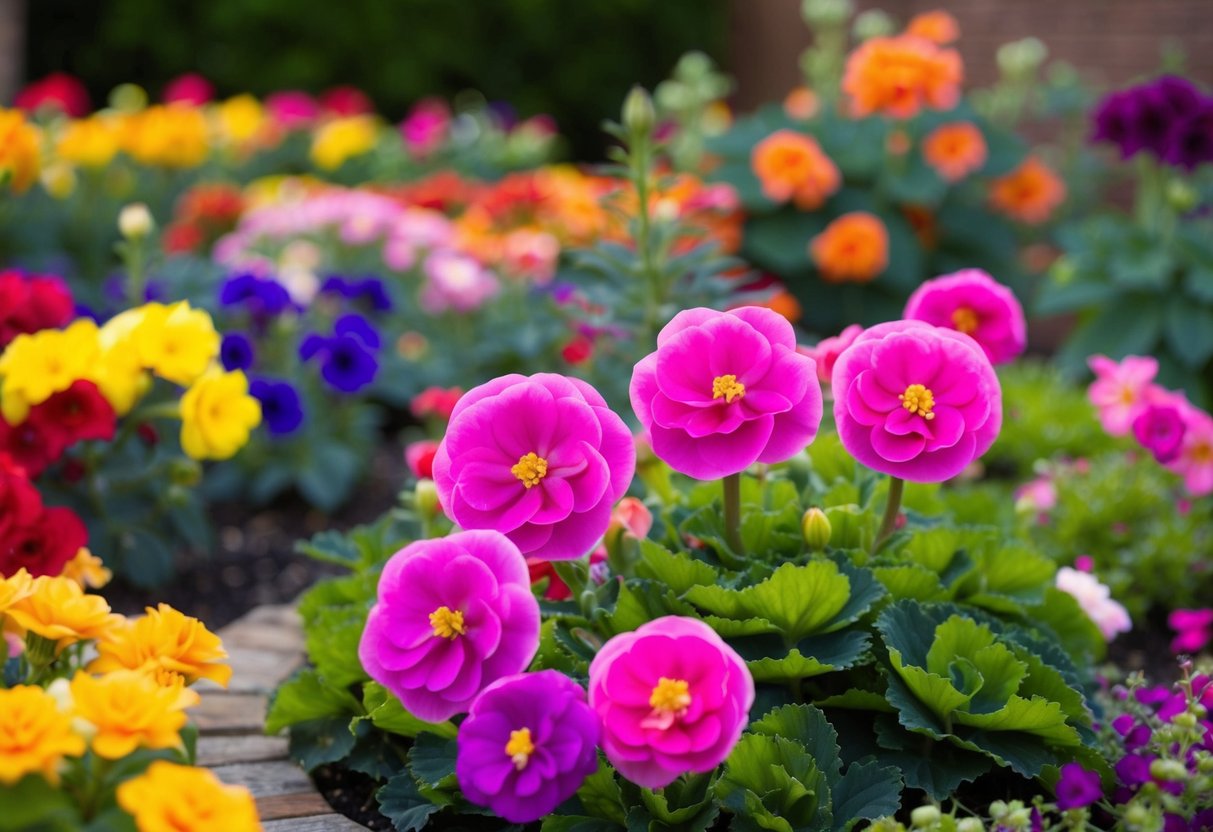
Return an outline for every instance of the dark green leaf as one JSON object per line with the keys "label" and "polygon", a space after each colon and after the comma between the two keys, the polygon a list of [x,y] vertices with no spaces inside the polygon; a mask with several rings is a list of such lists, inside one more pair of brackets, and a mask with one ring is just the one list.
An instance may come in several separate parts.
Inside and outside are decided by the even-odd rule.
{"label": "dark green leaf", "polygon": [[440,811],[442,807],[431,802],[422,795],[410,773],[404,772],[390,779],[376,794],[380,812],[390,820],[397,832],[419,832],[425,828],[431,816]]}

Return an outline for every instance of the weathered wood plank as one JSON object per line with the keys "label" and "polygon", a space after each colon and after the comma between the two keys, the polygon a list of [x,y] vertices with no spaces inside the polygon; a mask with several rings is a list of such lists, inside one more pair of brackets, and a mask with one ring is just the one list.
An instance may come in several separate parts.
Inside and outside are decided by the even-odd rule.
{"label": "weathered wood plank", "polygon": [[212,771],[224,782],[246,786],[255,798],[280,795],[314,792],[310,778],[296,765],[288,761],[271,761],[254,763],[238,763],[214,767]]}
{"label": "weathered wood plank", "polygon": [[307,792],[266,796],[255,799],[261,821],[269,821],[287,818],[308,818],[320,815],[332,814],[332,808],[322,796],[313,790]]}
{"label": "weathered wood plank", "polygon": [[270,821],[263,825],[264,832],[364,832],[366,828],[336,813],[308,818],[298,818]]}
{"label": "weathered wood plank", "polygon": [[[241,647],[232,647],[225,641],[229,654],[229,662],[234,672],[226,691],[233,693],[270,693],[297,668],[301,665],[304,659],[303,653],[288,653]],[[225,689],[208,680],[200,680],[195,687],[204,698],[212,693],[220,692]]]}
{"label": "weathered wood plank", "polygon": [[200,736],[197,745],[197,765],[211,767],[234,763],[244,763],[286,759],[288,752],[288,739],[284,736],[267,736],[260,734],[234,735],[218,735],[207,734]]}
{"label": "weathered wood plank", "polygon": [[267,697],[261,694],[209,692],[202,697],[201,703],[190,711],[190,715],[203,735],[222,734],[242,734],[257,733],[263,730],[267,706]]}

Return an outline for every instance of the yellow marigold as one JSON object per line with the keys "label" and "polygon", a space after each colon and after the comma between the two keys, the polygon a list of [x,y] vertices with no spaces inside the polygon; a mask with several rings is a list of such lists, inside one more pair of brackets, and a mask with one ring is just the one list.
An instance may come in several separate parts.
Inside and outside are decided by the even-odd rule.
{"label": "yellow marigold", "polygon": [[261,422],[261,410],[259,402],[248,394],[248,383],[243,371],[213,372],[203,377],[187,390],[180,402],[182,423],[181,444],[186,454],[195,459],[228,459],[248,442],[249,433]]}
{"label": "yellow marigold", "polygon": [[977,126],[969,122],[955,122],[941,125],[932,131],[925,139],[923,145],[924,158],[946,182],[955,182],[978,170],[986,163],[987,147],[983,134]]}
{"label": "yellow marigold", "polygon": [[100,558],[92,554],[88,548],[82,547],[70,562],[66,564],[60,576],[77,582],[82,588],[100,589],[109,583],[112,578],[112,571],[105,567]]}
{"label": "yellow marigold", "polygon": [[16,192],[25,192],[37,178],[40,167],[40,139],[38,129],[27,121],[21,111],[0,108],[0,186],[7,184]]}
{"label": "yellow marigold", "polygon": [[994,181],[991,185],[990,199],[995,208],[1012,218],[1028,224],[1038,224],[1046,221],[1066,197],[1066,187],[1060,177],[1035,156],[1028,156],[1021,165],[1010,173]]}
{"label": "yellow marigold", "polygon": [[204,310],[191,308],[187,300],[167,306],[157,303],[149,303],[139,308],[131,319],[134,323],[129,336],[138,353],[143,366],[149,368],[158,376],[179,385],[189,385],[202,376],[219,353],[220,339],[209,314]]}
{"label": "yellow marigold", "polygon": [[351,116],[332,120],[320,127],[314,136],[311,151],[311,158],[316,165],[325,170],[335,170],[352,157],[367,153],[374,148],[377,137],[377,123],[373,118],[366,116]]}
{"label": "yellow marigold", "polygon": [[939,45],[946,45],[957,41],[960,36],[959,26],[955,18],[946,11],[937,9],[916,15],[907,23],[906,34],[920,37]]}
{"label": "yellow marigold", "polygon": [[29,596],[33,590],[33,579],[27,570],[23,567],[7,578],[0,574],[0,614],[4,613],[7,609],[19,601]]}
{"label": "yellow marigold", "polygon": [[99,390],[119,416],[126,415],[151,387],[151,377],[144,367],[136,344],[129,341],[121,341],[105,348],[103,339],[103,347],[92,377]]}
{"label": "yellow marigold", "polygon": [[129,117],[124,126],[123,149],[133,158],[142,164],[174,168],[187,168],[196,167],[205,161],[209,152],[208,125],[201,109],[182,103],[155,105]]}
{"label": "yellow marigold", "polygon": [[213,111],[219,134],[226,143],[240,147],[245,147],[253,143],[261,134],[266,122],[266,115],[262,105],[253,95],[243,94],[228,99],[217,105]]}
{"label": "yellow marigold", "polygon": [[65,756],[81,756],[86,750],[85,740],[73,731],[70,716],[58,709],[56,700],[39,687],[21,685],[5,690],[0,688],[0,784],[12,785],[28,774],[40,774],[53,785],[58,785],[60,766]]}
{"label": "yellow marigold", "polygon": [[954,49],[946,49],[917,36],[903,35],[895,37],[875,37],[864,42],[848,57],[842,87],[849,99],[851,111],[855,116],[881,114],[897,118],[910,118],[925,107],[944,110],[954,108],[959,101],[963,67],[959,54]]}
{"label": "yellow marigold", "polygon": [[55,393],[68,389],[75,380],[90,378],[99,352],[98,330],[94,322],[85,317],[74,322],[65,330],[50,329],[17,336],[0,357],[0,376],[3,380],[0,410],[11,425],[24,422],[30,408],[43,402]]}
{"label": "yellow marigold", "polygon": [[42,576],[33,580],[29,593],[8,608],[7,614],[21,630],[36,634],[55,642],[57,651],[78,641],[98,639],[110,629],[123,621],[122,616],[111,613],[108,603],[100,595],[86,594],[79,584],[69,578]]}
{"label": "yellow marigold", "polygon": [[823,279],[829,282],[868,282],[884,271],[888,263],[888,236],[884,225],[878,217],[866,212],[852,212],[838,217],[810,242],[810,254]]}
{"label": "yellow marigold", "polygon": [[761,184],[765,196],[775,202],[784,202],[790,199],[802,210],[816,210],[841,186],[841,173],[812,137],[790,130],[779,130],[759,142],[753,149],[751,162],[755,174]]}
{"label": "yellow marigold", "polygon": [[90,666],[91,672],[104,672],[124,668],[153,674],[160,669],[181,675],[188,685],[201,678],[209,679],[222,686],[226,686],[232,674],[231,667],[223,663],[227,656],[220,639],[199,620],[185,615],[163,602],[157,608],[147,608],[145,616],[127,622],[125,626],[113,628],[97,645],[99,656]]}
{"label": "yellow marigold", "polygon": [[223,784],[210,770],[156,761],[144,773],[121,784],[116,791],[119,806],[133,816],[138,832],[258,832],[262,829],[253,797],[247,788]]}
{"label": "yellow marigold", "polygon": [[188,720],[184,710],[197,704],[199,700],[198,693],[181,686],[162,686],[151,676],[136,671],[117,670],[98,677],[79,671],[71,681],[70,689],[75,715],[89,724],[92,735],[91,746],[96,754],[106,759],[119,759],[142,747],[153,749],[176,748],[181,746],[179,733]]}
{"label": "yellow marigold", "polygon": [[101,168],[109,164],[117,153],[120,146],[120,134],[116,126],[108,119],[102,116],[96,115],[69,122],[56,143],[56,154],[62,159],[85,168]]}

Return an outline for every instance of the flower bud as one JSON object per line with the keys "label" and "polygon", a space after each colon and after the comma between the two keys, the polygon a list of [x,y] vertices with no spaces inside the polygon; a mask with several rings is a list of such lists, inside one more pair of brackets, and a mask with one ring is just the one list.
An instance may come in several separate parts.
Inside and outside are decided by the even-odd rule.
{"label": "flower bud", "polygon": [[984,824],[979,818],[973,817],[965,818],[958,820],[956,826],[957,832],[984,832]]}
{"label": "flower bud", "polygon": [[870,9],[860,14],[853,23],[853,31],[855,38],[862,41],[877,37],[890,36],[895,30],[894,20],[886,13],[878,9]]}
{"label": "flower bud", "polygon": [[849,18],[853,11],[853,5],[851,0],[802,0],[801,12],[804,20],[809,26],[835,26],[843,24]]}
{"label": "flower bud", "polygon": [[1048,57],[1047,47],[1036,37],[1029,37],[1005,44],[997,50],[996,59],[1001,72],[1008,78],[1021,79],[1031,77]]}
{"label": "flower bud", "polygon": [[622,124],[632,136],[647,135],[652,131],[656,121],[656,116],[652,99],[647,91],[642,87],[636,84],[631,90],[625,99],[622,110]]}
{"label": "flower bud", "polygon": [[1131,827],[1139,827],[1144,825],[1150,821],[1150,813],[1148,809],[1140,804],[1134,803],[1126,810],[1124,815],[1125,819]]}
{"label": "flower bud", "polygon": [[1189,729],[1196,727],[1198,721],[1195,714],[1187,711],[1175,715],[1172,720],[1173,724],[1182,728]]}
{"label": "flower bud", "polygon": [[123,237],[129,240],[137,240],[146,237],[155,227],[153,218],[146,204],[142,203],[132,203],[122,207],[118,220],[118,228]]}
{"label": "flower bud", "polygon": [[414,489],[414,505],[419,514],[428,519],[436,517],[440,508],[438,495],[434,480],[427,478],[423,478],[418,481]]}
{"label": "flower bud", "polygon": [[1185,766],[1177,760],[1161,759],[1156,759],[1150,763],[1150,776],[1155,779],[1170,782],[1181,781],[1187,778],[1188,772]]}
{"label": "flower bud", "polygon": [[928,828],[938,823],[941,817],[941,813],[938,807],[931,805],[926,805],[915,808],[911,813],[911,823],[914,828]]}
{"label": "flower bud", "polygon": [[1171,208],[1180,213],[1185,213],[1193,209],[1199,201],[1199,196],[1193,187],[1186,182],[1176,179],[1169,182],[1166,189],[1166,199]]}
{"label": "flower bud", "polygon": [[811,551],[822,551],[829,544],[831,536],[831,523],[825,512],[816,507],[811,507],[804,514],[802,520],[802,530],[804,539]]}
{"label": "flower bud", "polygon": [[171,461],[169,468],[169,477],[171,484],[190,487],[195,486],[200,481],[202,472],[201,465],[193,459],[182,458]]}

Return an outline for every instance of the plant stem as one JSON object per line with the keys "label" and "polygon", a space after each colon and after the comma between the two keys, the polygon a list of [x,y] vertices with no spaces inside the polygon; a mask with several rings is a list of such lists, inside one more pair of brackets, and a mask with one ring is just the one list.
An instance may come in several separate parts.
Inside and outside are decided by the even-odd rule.
{"label": "plant stem", "polygon": [[904,488],[904,480],[890,476],[888,496],[884,514],[880,528],[872,548],[873,552],[877,550],[886,538],[890,536],[894,529],[899,512]]}
{"label": "plant stem", "polygon": [[722,481],[723,487],[723,498],[724,518],[726,541],[736,555],[744,555],[744,547],[740,534],[740,473],[735,473],[724,477]]}

